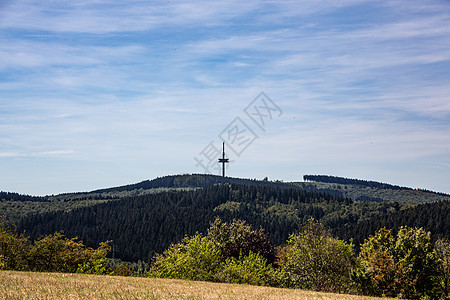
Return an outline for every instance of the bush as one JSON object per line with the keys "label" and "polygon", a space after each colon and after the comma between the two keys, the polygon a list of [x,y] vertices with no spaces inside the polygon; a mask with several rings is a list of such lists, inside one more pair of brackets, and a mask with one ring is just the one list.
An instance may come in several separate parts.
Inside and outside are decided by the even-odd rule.
{"label": "bush", "polygon": [[231,257],[238,258],[242,255],[247,255],[251,252],[260,254],[263,257],[270,263],[274,263],[276,256],[276,248],[262,228],[258,230],[253,230],[250,225],[246,224],[246,222],[241,220],[234,220],[230,223],[224,222],[219,218],[216,218],[208,230],[208,237],[215,241],[221,250],[222,255],[225,257]]}
{"label": "bush", "polygon": [[267,260],[257,253],[250,252],[249,254],[245,256],[241,254],[239,258],[229,257],[222,263],[221,268],[217,276],[217,280],[221,282],[257,285],[270,286],[281,286],[282,275],[281,271],[274,269],[272,265],[267,262]]}
{"label": "bush", "polygon": [[4,219],[0,218],[0,270],[28,270],[27,254],[30,248],[30,244],[27,238],[23,235],[18,235],[15,231],[13,227],[7,226]]}
{"label": "bush", "polygon": [[161,254],[156,256],[152,269],[152,275],[157,277],[168,278],[173,278],[193,280],[214,281],[218,269],[222,261],[221,252],[217,245],[212,240],[197,233],[192,237],[186,237],[178,244],[174,244]]}
{"label": "bush", "polygon": [[283,271],[288,286],[296,288],[330,292],[349,292],[353,291],[353,286],[350,278],[351,270],[355,267],[356,260],[354,256],[353,245],[332,237],[328,230],[321,224],[311,219],[307,225],[303,227],[302,231],[296,234],[292,234],[288,241],[288,245],[280,252],[280,265]]}
{"label": "bush", "polygon": [[[211,224],[206,237],[198,233],[192,237],[186,237],[181,243],[172,245],[163,254],[157,255],[153,264],[151,275],[158,277],[195,280],[216,281],[232,283],[244,283],[258,285],[267,285],[278,286],[281,278],[280,272],[274,269],[271,263],[275,258],[275,248],[262,229],[255,231],[243,221],[235,220],[231,223],[224,223],[218,218]],[[267,257],[271,258],[269,262]]]}
{"label": "bush", "polygon": [[450,299],[450,242],[444,239],[438,239],[435,244],[435,250],[440,261],[441,270],[440,272],[441,276],[440,285],[442,292],[441,298]]}
{"label": "bush", "polygon": [[359,256],[360,268],[353,276],[362,293],[378,296],[385,296],[415,299],[430,297],[435,300],[442,291],[440,285],[440,276],[441,264],[431,242],[430,233],[425,232],[422,228],[415,228],[401,227],[396,238],[392,235],[391,231],[384,228],[379,230],[375,235],[368,238],[361,247],[361,252]]}
{"label": "bush", "polygon": [[68,239],[61,233],[45,236],[32,243],[29,240],[24,234],[18,235],[13,228],[5,225],[4,221],[0,220],[0,269],[7,270],[50,272],[67,272],[72,273],[79,272],[95,274],[105,274],[106,270],[106,255],[110,251],[110,247],[108,243],[101,243],[98,249],[94,249],[85,247],[82,242],[72,239]]}
{"label": "bush", "polygon": [[31,271],[45,272],[58,272],[100,274],[106,274],[106,256],[110,249],[109,243],[101,243],[98,249],[89,248],[75,238],[71,239],[66,238],[62,233],[56,233],[41,238],[35,241],[28,255],[29,267]]}

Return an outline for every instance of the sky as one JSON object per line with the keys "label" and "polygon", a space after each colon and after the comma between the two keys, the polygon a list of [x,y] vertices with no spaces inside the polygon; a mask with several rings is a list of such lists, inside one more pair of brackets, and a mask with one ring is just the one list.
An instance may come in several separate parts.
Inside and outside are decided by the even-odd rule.
{"label": "sky", "polygon": [[35,195],[85,191],[134,183],[167,175],[193,173],[221,174],[218,162],[224,141],[229,162],[226,176],[301,182],[303,174],[322,174],[378,181],[404,186],[450,193],[450,1],[321,0],[275,1],[118,1],[0,0],[0,190]]}

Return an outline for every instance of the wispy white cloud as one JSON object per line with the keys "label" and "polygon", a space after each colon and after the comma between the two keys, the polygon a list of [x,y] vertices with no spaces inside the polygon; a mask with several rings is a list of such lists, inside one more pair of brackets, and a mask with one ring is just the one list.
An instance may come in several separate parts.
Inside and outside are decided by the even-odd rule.
{"label": "wispy white cloud", "polygon": [[154,2],[150,3],[139,1],[129,1],[122,3],[107,1],[53,1],[49,2],[41,1],[21,1],[7,6],[8,14],[4,15],[0,23],[0,27],[56,32],[103,34],[127,32],[144,31],[171,25],[185,26],[192,23],[197,24],[201,22],[212,25],[235,16],[243,14],[257,7],[256,3],[244,3],[237,1],[211,1],[206,4],[202,1],[189,1]]}
{"label": "wispy white cloud", "polygon": [[10,152],[0,152],[0,158],[12,158],[29,157],[50,156],[56,156],[63,155],[72,154],[75,152],[71,150],[52,150],[50,151],[36,152],[30,153]]}
{"label": "wispy white cloud", "polygon": [[130,61],[134,61],[136,56],[142,55],[144,51],[143,47],[138,45],[130,45],[114,47],[110,46],[89,46],[83,45],[73,46],[62,43],[48,43],[40,41],[34,41],[19,39],[9,39],[7,44],[6,42],[0,44],[0,54],[2,58],[0,61],[0,70],[8,68],[22,68],[76,66],[92,66],[115,62],[119,60],[123,63]]}

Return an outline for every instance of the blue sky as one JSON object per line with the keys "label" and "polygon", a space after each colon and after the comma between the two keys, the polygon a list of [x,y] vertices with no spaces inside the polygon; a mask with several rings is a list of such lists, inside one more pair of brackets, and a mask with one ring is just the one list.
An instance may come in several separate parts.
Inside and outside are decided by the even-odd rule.
{"label": "blue sky", "polygon": [[[39,195],[88,190],[132,183],[165,175],[206,172],[194,158],[206,160],[229,134],[229,129],[238,124],[254,137],[236,153],[228,149],[230,161],[227,174],[234,177],[298,181],[306,174],[325,174],[378,181],[450,193],[450,3],[446,1],[319,1],[86,1],[18,1],[0,0],[0,190]],[[265,92],[266,102],[275,110],[266,110],[262,128],[246,112],[256,107],[263,111],[260,92]],[[227,140],[227,147],[233,148],[233,141]],[[218,168],[210,168],[211,173],[218,174]]]}

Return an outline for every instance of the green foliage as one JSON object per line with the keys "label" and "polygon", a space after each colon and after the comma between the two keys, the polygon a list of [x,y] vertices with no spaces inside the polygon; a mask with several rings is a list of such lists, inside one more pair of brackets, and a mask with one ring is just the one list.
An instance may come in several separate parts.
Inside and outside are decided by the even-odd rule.
{"label": "green foliage", "polygon": [[353,276],[358,285],[362,293],[380,296],[384,295],[394,297],[413,299],[418,299],[422,297],[428,297],[435,298],[442,292],[439,284],[441,277],[439,272],[441,265],[430,238],[430,233],[420,228],[415,228],[401,227],[396,238],[392,235],[391,231],[384,228],[379,230],[374,236],[369,237],[361,247],[361,252],[359,256],[361,267]]}
{"label": "green foliage", "polygon": [[450,241],[443,239],[438,239],[435,244],[435,250],[439,259],[441,268],[440,272],[441,276],[440,285],[442,292],[441,298],[450,299]]}
{"label": "green foliage", "polygon": [[222,264],[220,270],[216,276],[216,279],[221,282],[270,286],[281,286],[283,276],[281,271],[276,269],[263,257],[257,253],[249,252],[248,255],[240,255],[238,258],[232,257],[227,258]]}
{"label": "green foliage", "polygon": [[28,268],[26,256],[29,250],[30,246],[28,239],[23,235],[18,235],[15,231],[13,227],[7,225],[4,219],[0,217],[0,270],[27,270]]}
{"label": "green foliage", "polygon": [[328,230],[320,223],[310,218],[309,223],[303,227],[302,231],[296,234],[292,234],[288,241],[288,245],[281,251],[279,264],[284,272],[289,286],[297,288],[331,292],[348,292],[352,291],[352,286],[350,278],[351,269],[355,266],[355,259],[353,249],[353,245],[332,237]]}
{"label": "green foliage", "polygon": [[106,256],[110,249],[109,243],[103,243],[96,249],[85,247],[82,242],[72,239],[66,239],[62,233],[55,233],[41,238],[32,243],[23,234],[19,235],[11,228],[0,222],[0,269],[9,270],[13,270],[47,272],[66,272],[73,273],[78,272],[96,274],[105,274],[106,270]]}
{"label": "green foliage", "polygon": [[[216,281],[232,283],[243,283],[257,285],[267,285],[276,286],[280,285],[282,276],[280,271],[274,269],[273,265],[263,256],[276,251],[262,230],[254,230],[242,220],[235,220],[230,223],[222,222],[218,217],[210,226],[207,237],[197,233],[191,237],[187,237],[177,244],[172,244],[162,255],[157,255],[152,267],[152,275],[158,277],[197,280]],[[237,250],[239,255],[234,255]]]}
{"label": "green foliage", "polygon": [[36,240],[28,255],[30,270],[42,272],[42,271],[59,272],[99,274],[105,274],[106,270],[105,261],[106,254],[110,251],[110,247],[108,243],[101,243],[98,249],[87,248],[84,244],[76,239],[68,239],[61,233],[54,233],[56,234],[46,236],[40,239]]}
{"label": "green foliage", "polygon": [[78,265],[78,267],[76,271],[76,273],[90,274],[101,275],[105,275],[108,273],[107,270],[107,259],[105,258],[99,258],[101,259],[93,260],[88,260]]}
{"label": "green foliage", "polygon": [[208,231],[208,237],[215,241],[220,248],[223,256],[237,258],[243,255],[247,255],[251,252],[259,254],[271,263],[275,262],[275,245],[270,241],[268,236],[263,229],[255,230],[244,221],[235,219],[233,222],[222,222],[221,218],[216,218],[214,222],[212,222]]}
{"label": "green foliage", "polygon": [[132,276],[133,274],[133,270],[128,266],[124,264],[122,264],[114,267],[114,268],[109,274],[109,275],[114,276]]}
{"label": "green foliage", "polygon": [[222,259],[220,249],[212,240],[197,233],[192,237],[186,237],[178,244],[173,244],[161,255],[156,256],[152,271],[153,276],[165,278],[173,278],[193,280],[214,281],[216,272],[220,265]]}

